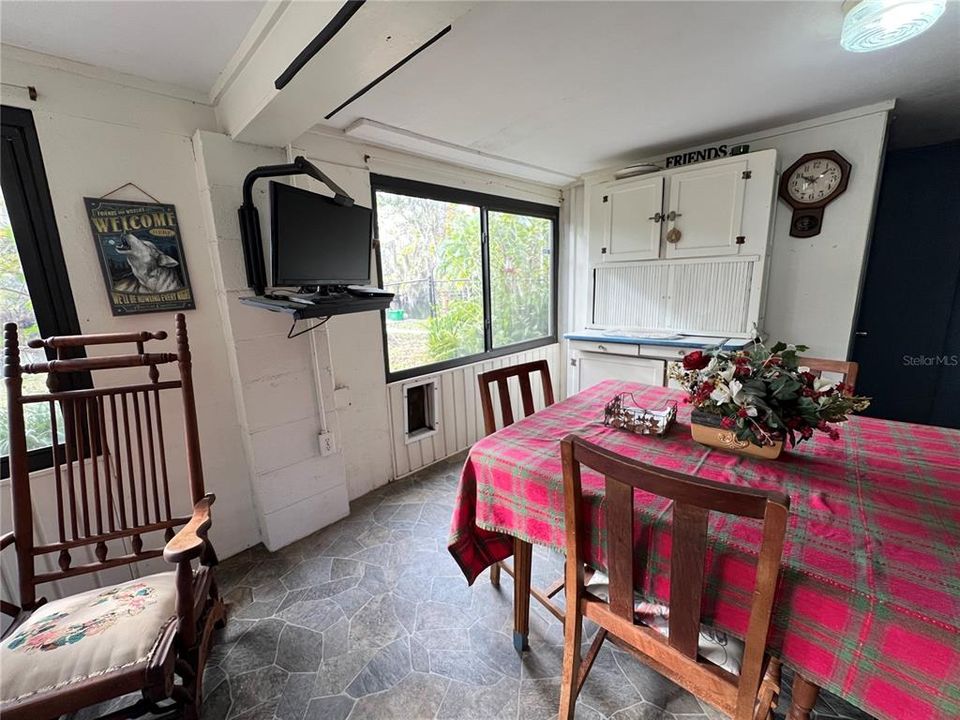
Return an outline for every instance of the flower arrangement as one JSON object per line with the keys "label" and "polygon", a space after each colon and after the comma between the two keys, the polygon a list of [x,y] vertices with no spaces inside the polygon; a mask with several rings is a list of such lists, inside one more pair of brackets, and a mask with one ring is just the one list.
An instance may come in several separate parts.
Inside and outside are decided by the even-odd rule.
{"label": "flower arrangement", "polygon": [[850,386],[816,377],[797,355],[807,350],[807,346],[778,343],[769,348],[760,343],[744,351],[725,351],[718,347],[687,353],[682,364],[673,366],[670,374],[689,394],[688,399],[699,411],[719,420],[719,425],[735,434],[738,441],[747,441],[760,446],[769,446],[786,438],[792,446],[812,437],[815,431],[824,432],[835,441],[840,434],[834,424],[845,421],[850,414],[866,409],[870,403],[869,398],[853,395]]}

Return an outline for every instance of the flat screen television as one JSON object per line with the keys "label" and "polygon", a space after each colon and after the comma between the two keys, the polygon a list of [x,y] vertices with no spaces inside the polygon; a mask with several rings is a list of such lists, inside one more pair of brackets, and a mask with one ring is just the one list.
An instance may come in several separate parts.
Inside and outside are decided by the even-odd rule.
{"label": "flat screen television", "polygon": [[369,284],[372,241],[372,210],[357,205],[345,206],[338,204],[331,198],[281,183],[271,181],[270,191],[273,285],[279,287],[302,287],[357,284]]}

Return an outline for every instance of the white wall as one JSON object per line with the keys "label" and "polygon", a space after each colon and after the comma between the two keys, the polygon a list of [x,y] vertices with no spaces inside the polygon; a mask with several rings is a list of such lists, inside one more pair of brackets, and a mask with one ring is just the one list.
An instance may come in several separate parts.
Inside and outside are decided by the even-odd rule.
{"label": "white wall", "polygon": [[[400,475],[426,464],[422,459],[413,465],[408,462],[395,463],[391,451],[403,430],[390,423],[387,402],[388,387],[385,381],[380,312],[371,312],[335,317],[329,323],[330,347],[341,435],[337,442],[343,453],[350,499],[354,499]],[[456,167],[347,140],[340,136],[311,131],[298,139],[291,150],[292,155],[304,154],[355,198],[360,205],[370,206],[369,173],[406,178],[553,205],[560,204],[560,191],[555,188]],[[451,442],[440,454],[427,454],[428,458],[437,460],[466,446]],[[318,183],[308,178],[303,186],[315,191],[330,193]],[[465,418],[473,408],[465,404],[455,412]],[[454,397],[440,400],[452,406]]]}
{"label": "white wall", "polygon": [[[128,77],[102,73],[100,78],[85,77],[74,64],[2,47],[3,82],[37,86],[40,100],[31,103],[21,91],[3,88],[2,103],[27,108],[33,112],[72,290],[83,333],[165,329],[172,335],[173,313],[162,313],[122,318],[112,316],[82,198],[99,196],[127,182],[134,182],[162,201],[175,204],[197,309],[186,313],[191,344],[206,490],[217,493],[211,537],[222,558],[260,541],[254,520],[249,475],[244,455],[213,278],[215,274],[204,230],[202,209],[195,173],[191,135],[196,128],[215,126],[211,108],[160,94],[158,88],[143,89],[126,84]],[[182,441],[177,433],[167,439],[171,489],[189,506]],[[176,396],[162,406],[168,428],[176,428],[181,418]],[[1,482],[3,505],[9,508],[9,480]],[[98,386],[111,381],[109,372],[93,374]],[[122,199],[143,199],[136,191],[116,196]],[[172,339],[155,346],[172,351]],[[33,483],[40,486],[46,481],[41,473]],[[9,520],[4,512],[4,531]]]}
{"label": "white wall", "polygon": [[[249,171],[260,165],[286,163],[285,151],[235,142],[220,133],[197,131],[194,141],[200,192],[205,209],[206,231],[215,265],[214,281],[219,301],[239,419],[252,478],[257,518],[265,545],[273,551],[346,515],[349,511],[345,472],[341,453],[321,458],[317,434],[325,429],[340,435],[333,398],[333,383],[327,328],[292,339],[286,337],[292,321],[289,316],[241,305],[238,298],[252,294],[246,283],[237,213],[242,201],[242,182]],[[265,239],[269,238],[268,183],[261,180],[254,188]]]}
{"label": "white wall", "polygon": [[[749,135],[706,142],[698,146],[749,143],[751,151],[775,148],[778,153],[778,169],[782,172],[804,153],[835,149],[852,164],[847,191],[826,208],[822,232],[813,238],[801,239],[788,236],[792,210],[781,201],[777,200],[764,329],[771,338],[809,345],[811,355],[834,358],[847,358],[849,350],[871,230],[877,191],[885,148],[888,113],[893,103],[885,103]],[[589,315],[590,289],[585,232],[578,242],[575,258],[577,304],[572,321],[575,327],[582,327]],[[586,175],[583,191],[588,198],[591,185],[612,178],[612,170]],[[636,161],[663,163],[663,155]],[[677,148],[677,153],[697,148]],[[589,227],[589,219],[584,219],[582,227]]]}

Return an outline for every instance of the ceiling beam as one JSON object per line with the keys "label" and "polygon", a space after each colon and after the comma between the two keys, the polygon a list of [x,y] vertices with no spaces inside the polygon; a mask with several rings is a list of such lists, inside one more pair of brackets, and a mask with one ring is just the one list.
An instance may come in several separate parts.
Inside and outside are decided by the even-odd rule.
{"label": "ceiling beam", "polygon": [[[402,65],[429,43],[449,41],[455,34],[455,28],[440,40],[435,37],[474,7],[470,2],[365,2],[343,23],[343,2],[292,2],[277,6],[271,23],[264,23],[262,39],[246,44],[252,53],[245,62],[236,62],[237,70],[217,102],[218,121],[234,140],[270,146],[285,146],[356,96],[375,89],[376,81],[388,81],[388,71]],[[278,91],[275,85],[277,80],[319,35],[324,33],[322,47],[295,72]]]}

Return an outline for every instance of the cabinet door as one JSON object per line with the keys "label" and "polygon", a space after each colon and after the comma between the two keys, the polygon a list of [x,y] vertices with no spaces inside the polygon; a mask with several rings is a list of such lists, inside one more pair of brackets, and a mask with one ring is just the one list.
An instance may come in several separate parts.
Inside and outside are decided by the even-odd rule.
{"label": "cabinet door", "polygon": [[658,176],[617,183],[601,190],[604,222],[601,261],[608,262],[653,259],[659,257],[661,224],[659,220],[663,199],[663,178]]}
{"label": "cabinet door", "polygon": [[578,390],[584,390],[604,380],[611,379],[630,381],[651,385],[660,386],[664,385],[665,369],[665,361],[638,358],[614,357],[591,353],[582,353],[577,359]]}
{"label": "cabinet door", "polygon": [[[738,254],[740,248],[737,239],[741,234],[745,181],[744,174],[748,166],[748,160],[737,161],[678,173],[670,177],[665,258],[676,258]],[[670,242],[670,232],[673,228],[681,232],[677,242]]]}

